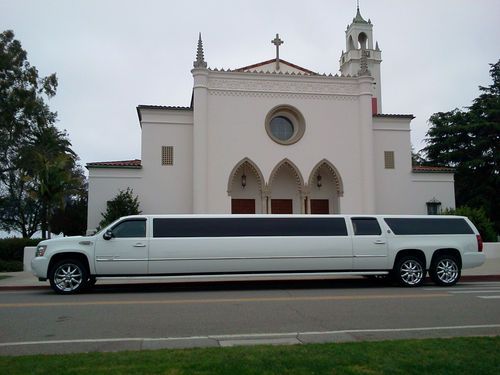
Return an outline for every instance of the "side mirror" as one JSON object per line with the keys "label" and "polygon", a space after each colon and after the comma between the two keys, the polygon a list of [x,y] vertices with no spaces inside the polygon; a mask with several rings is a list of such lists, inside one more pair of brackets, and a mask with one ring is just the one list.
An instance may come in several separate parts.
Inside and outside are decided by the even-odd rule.
{"label": "side mirror", "polygon": [[106,240],[111,240],[114,236],[112,231],[111,230],[107,230],[103,235],[103,239]]}

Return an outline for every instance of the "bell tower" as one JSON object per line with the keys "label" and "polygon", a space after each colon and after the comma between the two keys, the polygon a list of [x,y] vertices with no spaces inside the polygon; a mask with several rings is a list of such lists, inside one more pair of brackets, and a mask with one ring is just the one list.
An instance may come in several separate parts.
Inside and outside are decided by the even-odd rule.
{"label": "bell tower", "polygon": [[362,69],[366,73],[366,66],[362,66],[367,64],[368,71],[374,79],[374,84],[372,102],[373,113],[382,113],[380,62],[382,61],[378,42],[373,45],[373,26],[370,19],[364,20],[360,13],[358,4],[356,16],[353,19],[351,24],[347,26],[346,33],[346,52],[342,51],[340,59],[340,70],[343,75],[357,76]]}

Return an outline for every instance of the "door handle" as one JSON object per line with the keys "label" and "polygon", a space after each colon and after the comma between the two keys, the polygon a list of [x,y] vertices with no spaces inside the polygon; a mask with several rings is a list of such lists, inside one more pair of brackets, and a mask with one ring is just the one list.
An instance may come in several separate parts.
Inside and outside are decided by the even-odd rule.
{"label": "door handle", "polygon": [[377,240],[373,242],[375,243],[373,244],[384,244],[387,242],[383,240]]}
{"label": "door handle", "polygon": [[137,243],[132,246],[134,247],[146,247],[146,245],[141,243]]}

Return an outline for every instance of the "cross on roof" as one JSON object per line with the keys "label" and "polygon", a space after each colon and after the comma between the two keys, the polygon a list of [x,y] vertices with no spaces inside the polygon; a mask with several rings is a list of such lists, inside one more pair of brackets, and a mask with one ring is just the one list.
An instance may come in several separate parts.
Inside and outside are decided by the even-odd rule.
{"label": "cross on roof", "polygon": [[276,70],[279,70],[279,46],[285,42],[279,38],[279,34],[276,34],[276,37],[270,42],[276,46]]}

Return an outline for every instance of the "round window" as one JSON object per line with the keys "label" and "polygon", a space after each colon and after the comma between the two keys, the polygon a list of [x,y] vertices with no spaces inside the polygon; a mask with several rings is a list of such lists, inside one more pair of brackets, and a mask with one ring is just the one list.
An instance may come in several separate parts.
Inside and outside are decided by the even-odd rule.
{"label": "round window", "polygon": [[267,115],[265,124],[266,130],[271,139],[277,143],[284,145],[289,145],[298,141],[303,135],[305,131],[305,122],[303,117],[299,111],[293,107],[289,106],[278,106],[271,110]]}
{"label": "round window", "polygon": [[294,131],[294,127],[292,122],[287,118],[283,116],[275,116],[270,122],[270,129],[272,134],[277,138],[283,141],[289,140],[293,135]]}

